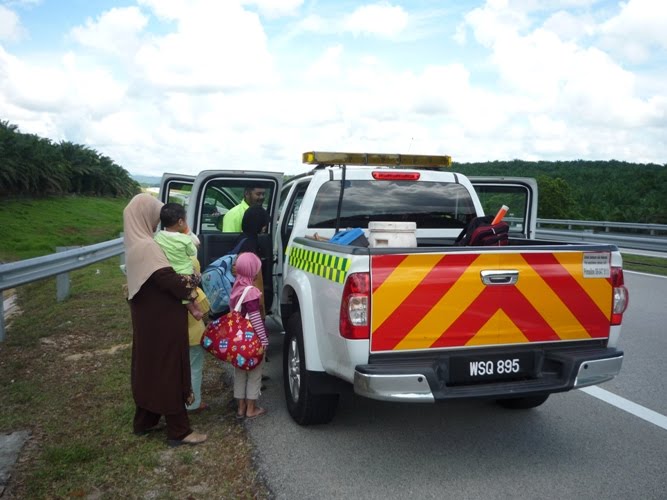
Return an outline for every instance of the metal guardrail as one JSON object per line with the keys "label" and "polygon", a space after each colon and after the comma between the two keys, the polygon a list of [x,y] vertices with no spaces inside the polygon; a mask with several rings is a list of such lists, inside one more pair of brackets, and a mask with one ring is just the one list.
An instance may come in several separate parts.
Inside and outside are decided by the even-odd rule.
{"label": "metal guardrail", "polygon": [[124,253],[123,238],[117,239],[83,247],[68,250],[44,256],[0,265],[0,291],[61,274],[84,267],[89,265]]}
{"label": "metal guardrail", "polygon": [[[44,256],[0,265],[0,292],[11,288],[54,276],[58,276],[57,285],[57,299],[60,301],[67,297],[69,289],[69,279],[66,273],[112,257],[124,254],[123,237],[117,239],[79,248],[69,249],[52,254]],[[4,301],[0,313],[0,342],[4,341],[5,336],[4,327]]]}
{"label": "metal guardrail", "polygon": [[579,231],[551,230],[539,229],[536,232],[537,239],[573,242],[589,242],[615,244],[619,247],[628,249],[647,250],[659,252],[667,252],[667,237],[660,238],[656,237],[639,236],[617,233],[610,233],[606,232],[598,233]]}
{"label": "metal guardrail", "polygon": [[[645,224],[605,221],[592,221],[549,219],[537,219],[537,227],[536,235],[538,239],[578,242],[586,241],[615,244],[620,247],[631,249],[667,252],[667,224]],[[568,229],[545,229],[544,226],[566,227]],[[597,232],[586,228],[602,228],[603,232]],[[619,232],[619,230],[626,230],[639,231],[633,233]]]}
{"label": "metal guardrail", "polygon": [[545,225],[550,226],[566,226],[568,230],[572,230],[574,227],[583,228],[591,227],[596,228],[600,227],[604,229],[606,233],[613,229],[624,229],[637,230],[648,233],[650,235],[655,235],[658,233],[663,233],[667,236],[667,224],[645,224],[605,221],[584,221],[572,220],[550,219],[541,219],[537,218],[537,227],[539,228]]}
{"label": "metal guardrail", "polygon": [[[667,224],[638,224],[617,222],[538,219],[537,238],[548,240],[575,241],[585,241],[614,244],[626,248],[649,250],[667,253]],[[0,291],[54,276],[59,276],[58,287],[67,286],[69,282],[66,273],[124,253],[123,238],[112,240],[84,247],[71,249],[40,257],[0,265]],[[636,231],[645,231],[649,235],[629,234],[611,232],[612,229],[630,229]],[[572,227],[595,228],[604,228],[604,232],[600,233],[589,231],[573,231]],[[4,341],[4,310],[0,316],[0,342]],[[568,230],[550,230],[541,228],[547,225],[568,227]],[[56,298],[61,301],[67,294],[58,289]],[[654,236],[660,232],[664,232],[666,236],[662,237]]]}

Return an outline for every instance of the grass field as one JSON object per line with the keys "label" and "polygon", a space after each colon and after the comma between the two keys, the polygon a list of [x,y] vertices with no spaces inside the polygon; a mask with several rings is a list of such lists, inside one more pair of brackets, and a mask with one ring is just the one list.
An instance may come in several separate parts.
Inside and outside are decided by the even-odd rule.
{"label": "grass field", "polygon": [[[192,428],[209,434],[209,442],[196,447],[168,448],[163,433],[142,437],[132,435],[133,405],[129,383],[131,344],[131,331],[129,311],[122,292],[124,278],[119,269],[119,258],[113,258],[70,273],[72,295],[60,304],[55,299],[55,279],[48,279],[18,288],[19,305],[23,313],[7,321],[7,338],[0,346],[0,433],[29,429],[31,436],[12,475],[5,498],[64,498],[75,497],[108,498],[264,498],[269,495],[252,466],[252,450],[243,427],[236,423],[233,410],[228,405],[232,395],[221,366],[211,357],[204,368],[203,396],[214,409],[191,417]],[[88,198],[68,198],[64,200],[2,202],[0,216],[2,227],[21,236],[0,242],[0,259],[15,260],[54,252],[55,246],[94,243],[119,237],[125,200],[99,200]]]}
{"label": "grass field", "polygon": [[623,256],[624,263],[623,264],[624,269],[634,271],[667,276],[667,258],[641,256],[628,253],[624,253]]}
{"label": "grass field", "polygon": [[38,199],[0,199],[0,225],[3,233],[0,245],[0,261],[10,261],[29,258],[53,253],[56,246],[66,246],[85,245],[117,238],[122,230],[122,211],[128,200],[117,199],[73,196]]}

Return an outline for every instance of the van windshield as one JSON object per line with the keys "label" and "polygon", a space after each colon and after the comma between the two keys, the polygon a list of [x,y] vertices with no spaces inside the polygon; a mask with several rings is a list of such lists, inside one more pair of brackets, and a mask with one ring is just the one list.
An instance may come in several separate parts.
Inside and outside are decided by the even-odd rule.
{"label": "van windshield", "polygon": [[[418,228],[463,228],[475,214],[473,201],[467,189],[460,184],[443,182],[367,180],[346,181],[341,212],[341,226],[367,228],[370,221],[408,221],[415,222]],[[330,181],[322,185],[316,199],[309,221],[308,228],[335,228],[341,185],[341,181]]]}

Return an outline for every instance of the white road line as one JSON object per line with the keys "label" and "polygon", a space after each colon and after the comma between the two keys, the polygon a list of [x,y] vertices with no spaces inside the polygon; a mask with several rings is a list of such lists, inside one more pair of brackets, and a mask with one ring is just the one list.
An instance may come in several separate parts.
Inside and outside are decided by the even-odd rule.
{"label": "white road line", "polygon": [[579,390],[599,399],[655,425],[667,430],[667,417],[659,413],[644,407],[596,386],[590,386]]}
{"label": "white road line", "polygon": [[660,275],[647,273],[635,271],[631,271],[627,270],[624,269],[624,273],[639,275],[643,276],[667,279],[667,276]]}

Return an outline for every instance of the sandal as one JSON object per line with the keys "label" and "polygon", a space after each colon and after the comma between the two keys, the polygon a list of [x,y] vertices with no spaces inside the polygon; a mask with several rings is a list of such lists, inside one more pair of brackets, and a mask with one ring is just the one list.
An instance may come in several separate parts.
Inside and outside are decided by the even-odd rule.
{"label": "sandal", "polygon": [[257,418],[267,413],[267,410],[264,408],[259,408],[259,411],[255,414],[251,416],[246,415],[246,419],[248,420],[252,420]]}
{"label": "sandal", "polygon": [[174,447],[185,445],[196,445],[205,442],[207,439],[207,435],[198,433],[192,432],[184,438],[180,440],[168,440],[169,446]]}

